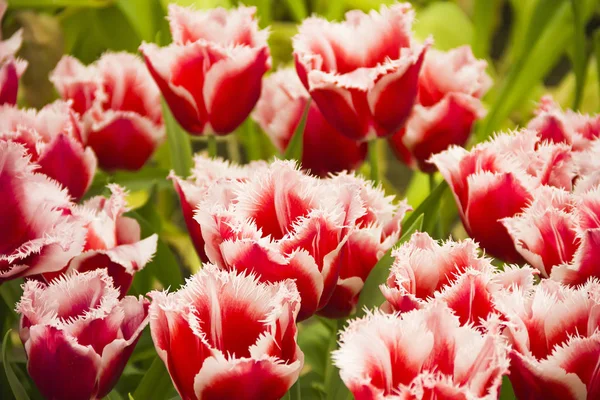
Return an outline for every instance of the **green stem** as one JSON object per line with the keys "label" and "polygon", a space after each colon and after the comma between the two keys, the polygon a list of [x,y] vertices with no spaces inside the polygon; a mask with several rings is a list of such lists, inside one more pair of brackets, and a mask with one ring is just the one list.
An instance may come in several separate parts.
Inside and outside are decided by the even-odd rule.
{"label": "green stem", "polygon": [[209,134],[207,137],[208,154],[210,158],[215,158],[217,155],[217,145],[216,136],[213,134]]}
{"label": "green stem", "polygon": [[300,380],[300,376],[298,379],[290,389],[289,391],[290,395],[290,400],[301,400],[301,393]]}
{"label": "green stem", "polygon": [[[432,232],[431,233],[434,238],[442,239],[441,209],[438,206],[438,209],[434,211],[434,218],[436,219],[431,228]],[[437,186],[435,179],[435,173],[430,173],[432,174],[428,174],[429,182],[430,195],[433,193]]]}
{"label": "green stem", "polygon": [[370,168],[371,176],[371,180],[377,185],[379,184],[380,180],[379,164],[379,160],[377,148],[377,139],[371,140],[368,144],[368,152]]}
{"label": "green stem", "polygon": [[227,151],[229,158],[229,160],[239,164],[241,161],[241,156],[240,151],[238,145],[238,140],[236,134],[230,134],[227,138]]}
{"label": "green stem", "polygon": [[433,192],[437,185],[435,181],[435,175],[432,173],[430,173],[429,175],[428,173],[430,195]]}

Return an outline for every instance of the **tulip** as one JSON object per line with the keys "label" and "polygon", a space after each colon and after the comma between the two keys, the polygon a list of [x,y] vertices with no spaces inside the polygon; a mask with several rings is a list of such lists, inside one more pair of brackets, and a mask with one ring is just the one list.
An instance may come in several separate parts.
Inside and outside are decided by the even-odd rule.
{"label": "tulip", "polygon": [[600,397],[600,387],[596,384],[600,378],[600,371],[595,367],[600,357],[600,321],[598,317],[600,309],[600,284],[595,279],[575,289],[568,288],[550,280],[545,280],[532,292],[517,291],[505,294],[503,298],[498,298],[497,305],[507,321],[505,333],[513,347],[510,353],[510,379],[517,399],[596,399]]}
{"label": "tulip", "polygon": [[148,322],[148,300],[129,296],[119,300],[119,292],[105,270],[96,270],[81,274],[77,273],[66,275],[48,285],[31,280],[24,284],[24,293],[16,308],[22,316],[20,324],[20,336],[25,348],[28,372],[44,398],[51,400],[65,399],[78,400],[98,399],[108,395],[117,382],[143,330]]}
{"label": "tulip", "polygon": [[399,240],[401,232],[401,222],[406,212],[412,210],[405,200],[396,204],[394,196],[386,196],[381,189],[373,187],[372,183],[354,175],[341,174],[331,178],[327,183],[332,187],[332,191],[337,187],[338,192],[334,200],[346,210],[346,226],[348,230],[348,237],[341,250],[342,255],[338,280],[331,296],[325,307],[319,310],[319,314],[331,318],[341,318],[346,317],[353,313],[367,278],[381,257]]}
{"label": "tulip", "polygon": [[[298,319],[306,319],[327,303],[336,285],[340,268],[341,250],[347,239],[347,212],[342,204],[338,204],[333,192],[317,179],[299,172],[292,162],[276,161],[267,168],[257,171],[245,181],[226,181],[212,185],[204,200],[196,209],[196,220],[200,226],[207,256],[210,261],[222,269],[244,271],[255,274],[262,282],[275,282],[287,279],[295,279],[302,301]],[[363,212],[357,198],[350,212]]]}
{"label": "tulip", "polygon": [[2,190],[2,205],[0,212],[0,282],[15,278],[60,270],[65,266],[72,257],[80,253],[84,245],[85,231],[79,220],[72,215],[73,204],[69,200],[68,193],[44,175],[35,172],[36,166],[29,162],[30,158],[22,144],[0,140],[0,186]]}
{"label": "tulip", "polygon": [[[13,105],[16,103],[18,90],[19,80],[23,74],[28,65],[27,61],[14,57],[21,46],[22,42],[22,31],[20,30],[14,34],[9,39],[2,41],[2,36],[0,31],[0,105],[6,104]],[[0,0],[0,22],[6,10],[8,5],[5,0]]]}
{"label": "tulip", "polygon": [[404,312],[427,307],[434,298],[445,302],[459,319],[461,326],[468,323],[478,325],[498,313],[494,304],[494,298],[497,293],[504,290],[530,290],[533,286],[535,271],[529,267],[505,266],[504,271],[497,271],[489,258],[479,256],[479,247],[470,239],[459,242],[449,241],[439,244],[426,233],[414,233],[410,240],[391,253],[394,260],[386,284],[379,286],[386,300],[381,308],[386,312]]}
{"label": "tulip", "polygon": [[268,30],[259,30],[254,7],[239,7],[230,11],[220,8],[204,11],[198,11],[170,4],[168,10],[173,43],[166,47],[160,48],[150,43],[143,43],[140,47],[149,70],[161,91],[175,118],[184,129],[193,135],[212,134],[224,135],[234,131],[247,117],[260,97],[262,77],[272,64],[267,43]]}
{"label": "tulip", "polygon": [[416,98],[418,86],[418,76],[429,41],[423,46],[415,45],[411,32],[414,12],[408,2],[387,7],[383,5],[379,12],[364,13],[360,11],[351,11],[346,14],[346,21],[339,23],[332,23],[322,18],[314,17],[305,19],[293,41],[295,63],[299,77],[327,121],[342,134],[355,141],[365,141],[394,134],[403,126],[409,116]]}
{"label": "tulip", "polygon": [[[292,69],[282,69],[267,77],[264,82],[261,97],[252,116],[255,120],[267,134],[280,152],[284,153],[301,121],[310,96]],[[311,102],[302,136],[302,167],[312,173],[323,177],[330,173],[356,169],[365,159],[367,151],[367,144],[357,142],[347,138],[341,134],[326,121],[315,103]]]}
{"label": "tulip", "polygon": [[81,114],[85,129],[84,136],[85,141],[96,153],[100,165],[104,170],[111,171],[116,169],[139,170],[152,155],[164,138],[160,92],[139,57],[126,53],[105,53],[96,63],[86,67],[73,57],[64,56],[51,74],[50,78],[62,98],[71,100],[76,111]]}
{"label": "tulip", "polygon": [[75,200],[79,200],[85,193],[91,185],[96,170],[97,160],[91,148],[84,146],[82,136],[82,128],[77,114],[72,108],[69,102],[57,101],[37,111],[33,109],[25,110],[6,105],[0,107],[0,139],[18,142],[26,147],[33,162],[39,164],[40,171],[64,186]]}
{"label": "tulip", "polygon": [[188,179],[183,179],[177,176],[172,171],[169,176],[179,197],[183,215],[189,234],[196,251],[202,262],[209,262],[204,249],[205,245],[199,224],[195,221],[194,216],[195,210],[204,198],[210,187],[218,181],[221,182],[229,180],[245,180],[257,169],[265,167],[265,163],[261,161],[252,162],[244,166],[231,165],[228,161],[216,158],[208,158],[197,154],[194,158],[194,168],[191,170],[192,174]]}
{"label": "tulip", "polygon": [[571,110],[563,111],[557,103],[553,100],[551,96],[545,95],[540,101],[535,117],[528,123],[527,128],[537,131],[542,139],[557,143],[566,143],[572,145],[575,150],[583,150],[589,147],[592,141],[600,137],[600,114],[592,116],[578,113]]}
{"label": "tulip", "polygon": [[541,187],[535,193],[533,202],[520,214],[502,221],[507,228],[519,252],[529,263],[540,271],[542,275],[569,285],[577,285],[585,283],[590,277],[600,278],[599,256],[600,252],[600,186],[582,192],[578,184],[574,193],[550,187]]}
{"label": "tulip", "polygon": [[259,283],[254,276],[222,271],[209,264],[188,280],[183,288],[173,293],[151,292],[150,321],[151,333],[157,352],[167,367],[173,382],[182,399],[187,400],[204,399],[280,399],[298,378],[303,365],[304,356],[296,342],[297,332],[295,320],[300,307],[300,298],[293,282],[289,280],[272,284]]}
{"label": "tulip", "polygon": [[488,62],[474,58],[470,46],[463,46],[446,52],[431,49],[426,55],[418,82],[417,102],[405,127],[389,138],[389,142],[397,157],[411,167],[430,173],[435,171],[435,167],[427,162],[431,155],[445,150],[452,145],[463,146],[468,139],[475,121],[485,116],[485,110],[480,99],[491,86],[491,79],[485,72]]}
{"label": "tulip", "polygon": [[521,213],[533,198],[533,191],[542,184],[570,190],[575,176],[575,166],[571,156],[570,145],[541,142],[534,131],[523,131],[499,135],[489,142],[478,144],[469,151],[455,145],[444,152],[432,156],[431,160],[445,178],[453,192],[463,224],[467,232],[489,253],[508,262],[523,262],[522,257],[515,248],[511,237],[500,220]]}
{"label": "tulip", "polygon": [[132,283],[135,273],[143,269],[155,254],[158,238],[156,233],[140,241],[140,225],[135,219],[123,216],[127,210],[124,190],[117,185],[108,185],[112,193],[110,198],[99,196],[89,199],[80,207],[74,210],[74,215],[81,220],[86,230],[86,242],[81,254],[72,258],[66,267],[59,272],[44,274],[43,277],[46,281],[50,281],[63,274],[73,270],[81,272],[99,269],[105,269],[113,281],[115,287],[119,290],[121,298],[125,296]]}
{"label": "tulip", "polygon": [[489,331],[481,332],[468,325],[461,326],[456,316],[442,303],[435,303],[426,308],[402,314],[384,314],[377,311],[367,314],[364,318],[351,321],[340,337],[340,348],[332,353],[334,362],[340,370],[341,378],[357,400],[430,399],[490,399],[497,398],[502,380],[508,369],[507,347],[496,327],[490,326]]}

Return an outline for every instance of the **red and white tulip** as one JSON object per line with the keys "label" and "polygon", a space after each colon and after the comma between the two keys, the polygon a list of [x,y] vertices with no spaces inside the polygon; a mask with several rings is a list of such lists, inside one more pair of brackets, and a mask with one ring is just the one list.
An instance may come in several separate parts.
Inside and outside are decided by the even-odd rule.
{"label": "red and white tulip", "polygon": [[340,269],[341,250],[347,239],[346,213],[342,205],[337,203],[318,179],[304,174],[291,162],[276,161],[267,168],[257,171],[246,181],[228,181],[212,185],[205,199],[196,209],[196,220],[200,226],[208,259],[221,268],[255,273],[261,281],[275,282],[287,279],[295,279],[302,301],[299,318],[304,320],[325,306],[334,290]]}
{"label": "red and white tulip", "polygon": [[510,353],[510,379],[517,398],[572,399],[595,399],[600,397],[600,388],[597,383],[600,379],[600,372],[596,366],[600,357],[600,285],[595,279],[575,289],[568,288],[550,280],[544,280],[534,291],[505,293],[503,298],[498,299],[497,304],[507,322],[505,332],[512,346]]}
{"label": "red and white tulip", "polygon": [[527,128],[537,131],[542,139],[557,143],[566,143],[572,145],[574,150],[578,151],[588,148],[593,140],[600,138],[600,114],[592,116],[578,113],[572,110],[567,110],[563,111],[557,103],[549,95],[542,97],[535,116],[528,124]]}
{"label": "red and white tulip", "polygon": [[490,77],[486,73],[487,61],[475,59],[469,46],[463,46],[444,53],[434,49],[428,51],[419,76],[417,102],[405,127],[389,138],[389,142],[397,157],[408,165],[426,172],[435,172],[435,167],[427,162],[432,155],[445,150],[452,145],[463,146],[469,137],[475,121],[487,114],[480,100],[492,84]]}
{"label": "red and white tulip", "polygon": [[168,10],[170,27],[173,38],[173,44],[162,48],[150,43],[144,43],[140,48],[149,70],[159,87],[175,118],[186,131],[194,135],[213,134],[223,135],[232,132],[248,117],[260,96],[262,77],[271,66],[270,52],[267,44],[268,30],[259,30],[254,7],[240,7],[230,10],[219,8],[201,11],[171,4]]}
{"label": "red and white tulip", "polygon": [[27,150],[32,160],[40,166],[40,171],[64,186],[75,200],[79,200],[89,188],[93,180],[97,165],[97,160],[91,148],[85,146],[83,139],[83,132],[79,117],[72,107],[72,103],[68,102],[57,101],[37,111],[33,109],[19,109],[14,106],[0,106],[0,140],[8,140],[23,144]]}
{"label": "red and white tulip", "polygon": [[385,314],[378,311],[351,322],[341,334],[339,350],[333,352],[334,363],[340,370],[341,378],[357,400],[412,399],[495,399],[498,395],[503,376],[507,373],[509,363],[507,355],[508,347],[495,326],[490,326],[490,330],[483,333],[467,325],[461,326],[457,317],[440,301],[423,309],[401,314]]}
{"label": "red and white tulip", "polygon": [[523,211],[532,199],[535,189],[543,184],[571,190],[576,170],[569,145],[542,142],[534,131],[523,130],[509,134],[498,135],[493,140],[476,145],[469,151],[457,146],[435,155],[431,159],[452,189],[464,227],[472,238],[476,240],[487,252],[508,262],[522,262],[522,257],[516,249],[508,232],[501,220],[507,217],[511,217]]}
{"label": "red and white tulip", "polygon": [[399,240],[401,233],[401,222],[405,215],[411,208],[405,201],[395,202],[394,196],[386,196],[382,190],[373,186],[371,182],[350,174],[341,174],[324,181],[336,195],[335,202],[344,208],[346,216],[345,224],[348,230],[348,237],[341,250],[342,256],[337,284],[326,306],[320,310],[318,314],[332,318],[343,318],[353,313],[366,280],[372,270],[383,255]]}
{"label": "red and white tulip", "polygon": [[139,170],[152,155],[164,138],[160,92],[144,65],[141,59],[134,55],[126,53],[108,53],[102,55],[97,62],[86,67],[73,57],[64,56],[51,74],[51,79],[62,98],[71,100],[76,111],[81,114],[84,125],[84,142],[93,149],[98,158],[100,166],[107,171],[118,169]]}
{"label": "red and white tulip", "polygon": [[[310,96],[308,92],[299,79],[295,71],[289,68],[279,70],[266,78],[263,83],[262,93],[252,117],[267,134],[280,152],[284,153],[301,121]],[[366,157],[367,151],[367,143],[359,143],[344,136],[329,124],[323,116],[316,103],[311,102],[302,136],[302,167],[312,173],[323,177],[330,173],[357,169]]]}
{"label": "red and white tulip", "polygon": [[196,251],[202,262],[209,262],[204,249],[205,245],[200,226],[193,217],[196,209],[206,196],[210,187],[218,182],[221,184],[230,180],[235,181],[246,180],[256,170],[266,167],[266,163],[259,161],[252,162],[244,166],[234,165],[224,160],[216,158],[208,158],[199,154],[194,157],[194,167],[191,172],[191,176],[186,179],[176,176],[173,171],[169,176],[179,197],[183,215],[186,225],[189,234]]}
{"label": "red and white tulip", "polygon": [[304,355],[296,343],[297,331],[295,322],[300,306],[300,297],[292,280],[270,284],[260,283],[254,276],[232,271],[222,271],[209,264],[189,279],[183,288],[173,293],[151,292],[150,323],[152,336],[157,352],[165,364],[180,395],[185,400],[238,398],[251,399],[280,399],[298,378],[303,365]]}
{"label": "red and white tulip", "polygon": [[480,256],[477,244],[469,239],[458,242],[448,241],[440,244],[425,233],[414,233],[411,239],[392,253],[394,260],[386,284],[380,286],[386,301],[381,308],[386,312],[405,312],[426,307],[436,298],[446,303],[459,319],[461,325],[470,323],[478,326],[497,313],[494,303],[494,296],[499,292],[505,290],[530,290],[533,286],[535,271],[528,266],[521,268],[506,265],[504,271],[497,270],[488,258]]}
{"label": "red and white tulip", "polygon": [[85,400],[98,399],[108,395],[117,382],[148,320],[149,302],[143,298],[128,296],[120,300],[118,289],[114,288],[112,281],[105,270],[68,274],[47,285],[33,280],[24,283],[24,293],[16,309],[22,316],[20,326],[20,336],[25,348],[28,372],[43,396],[49,399],[62,399]]}
{"label": "red and white tulip", "polygon": [[590,277],[600,278],[600,259],[598,255],[600,251],[600,186],[584,191],[579,191],[579,184],[573,194],[563,190],[549,187],[541,187],[534,194],[534,201],[520,214],[502,221],[513,239],[517,250],[529,263],[540,271],[542,275],[569,285],[577,285],[585,283]]}
{"label": "red and white tulip", "polygon": [[113,281],[114,285],[120,292],[120,297],[125,296],[132,283],[135,273],[143,269],[155,254],[158,238],[156,234],[150,236],[142,240],[139,223],[135,219],[122,215],[128,210],[126,204],[125,193],[123,189],[116,185],[108,185],[112,193],[110,198],[99,196],[90,199],[74,210],[74,214],[83,224],[86,230],[85,236],[86,242],[81,254],[72,258],[64,269],[57,273],[43,274],[44,279],[49,281],[69,271],[74,270],[81,272],[100,269],[105,269]]}
{"label": "red and white tulip", "polygon": [[341,133],[352,140],[363,141],[392,135],[404,125],[410,114],[417,95],[418,77],[429,41],[424,45],[417,45],[412,36],[412,26],[414,11],[408,2],[387,7],[383,5],[379,12],[373,11],[367,14],[357,10],[347,12],[345,22],[333,23],[318,17],[311,17],[304,20],[300,26],[298,35],[293,38],[295,63],[299,77],[327,121]]}
{"label": "red and white tulip", "polygon": [[80,253],[85,243],[85,230],[78,218],[72,216],[74,205],[70,202],[68,193],[56,183],[43,174],[35,172],[37,165],[31,164],[25,148],[17,143],[0,140],[0,185],[2,192],[2,207],[0,207],[0,254],[0,282],[21,277],[57,271],[63,268],[71,258]]}
{"label": "red and white tulip", "polygon": [[[19,79],[23,74],[28,65],[27,61],[19,59],[15,56],[22,43],[22,31],[19,30],[6,40],[2,41],[2,36],[0,31],[0,105],[7,104],[12,105],[16,104],[19,83]],[[6,0],[0,0],[0,22],[2,19],[8,6]]]}

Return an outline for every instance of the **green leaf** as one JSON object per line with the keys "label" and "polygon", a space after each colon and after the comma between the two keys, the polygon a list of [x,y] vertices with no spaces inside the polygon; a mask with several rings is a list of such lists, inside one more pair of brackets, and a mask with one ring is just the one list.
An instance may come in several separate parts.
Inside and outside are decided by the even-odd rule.
{"label": "green leaf", "polygon": [[191,145],[187,134],[178,124],[174,118],[164,98],[162,101],[163,114],[167,135],[167,140],[171,157],[171,165],[176,174],[182,177],[188,176],[193,165]]}
{"label": "green leaf", "polygon": [[113,0],[9,0],[10,6],[12,8],[31,8],[46,7],[50,8],[63,7],[91,7],[95,8],[108,6],[112,4]]}
{"label": "green leaf", "polygon": [[[600,29],[597,29],[594,33],[593,39],[594,41],[594,46],[596,69],[596,74],[598,85],[598,96],[600,99]],[[600,108],[599,106],[599,110],[600,112]]]}
{"label": "green leaf", "polygon": [[584,5],[582,0],[571,0],[572,10],[574,21],[574,52],[572,58],[573,69],[576,78],[574,102],[573,103],[573,110],[578,110],[582,101],[586,75],[586,66],[587,62],[586,51],[586,44],[585,25],[583,19],[583,11]]}
{"label": "green leaf", "polygon": [[[548,5],[548,1],[538,0],[543,2],[543,6],[538,4],[534,11],[526,38],[527,43],[532,42],[531,47],[525,47],[513,64],[504,84],[500,88],[499,93],[486,118],[480,126],[476,136],[479,141],[484,140],[497,130],[514,109],[519,106],[530,93],[543,79],[560,58],[569,43],[573,40],[574,30],[573,15],[569,3],[558,0],[550,0],[554,3],[561,1],[554,11]],[[591,15],[591,0],[588,0],[583,15],[583,22]],[[539,28],[535,24],[545,27],[538,33]]]}
{"label": "green leaf", "polygon": [[473,51],[476,57],[481,58],[487,58],[489,55],[489,49],[491,42],[491,37],[493,32],[494,22],[494,18],[497,14],[498,8],[498,0],[475,0],[474,3],[473,20],[474,26],[473,47]]}
{"label": "green leaf", "polygon": [[[289,10],[293,18],[297,22],[302,22],[306,18],[308,14],[306,8],[304,0],[285,0]],[[331,0],[332,2],[335,0]]]}
{"label": "green leaf", "polygon": [[[151,262],[147,264],[145,268],[137,273],[133,282],[134,289],[140,294],[144,294],[152,288],[152,279],[155,278],[166,288],[177,289],[183,281],[178,260],[169,247],[164,241],[159,234],[156,253]],[[146,215],[151,219],[161,218],[155,212],[149,215],[147,212],[149,208],[154,208],[152,204],[141,208],[136,211],[130,211],[128,215],[137,220],[140,225],[142,237],[147,237],[161,230],[156,229],[150,221],[142,215]],[[155,227],[157,222],[154,222]]]}
{"label": "green leaf", "polygon": [[16,304],[20,299],[22,294],[22,290],[20,286],[23,280],[13,280],[5,282],[0,285],[0,295],[10,310],[14,310]]}
{"label": "green leaf", "polygon": [[427,198],[411,213],[407,216],[403,222],[404,226],[412,226],[417,219],[422,215],[424,215],[424,220],[423,227],[427,227],[436,214],[434,212],[438,207],[444,191],[448,188],[448,184],[444,181],[443,181],[435,187]]}
{"label": "green leaf", "polygon": [[512,385],[508,377],[509,376],[503,376],[499,399],[500,400],[515,400],[516,398]]}
{"label": "green leaf", "polygon": [[300,121],[288,145],[284,154],[284,159],[289,160],[301,160],[302,156],[303,147],[303,143],[302,139],[308,116],[311,104],[310,98],[307,102]]}
{"label": "green leaf", "polygon": [[389,269],[393,261],[393,257],[391,256],[392,250],[408,240],[414,232],[422,230],[424,217],[421,213],[410,225],[403,225],[407,227],[399,241],[381,257],[369,275],[360,294],[359,300],[357,306],[357,317],[363,316],[365,307],[369,309],[373,307],[381,305],[385,299],[380,290],[379,286],[385,282],[389,274]]}
{"label": "green leaf", "polygon": [[165,399],[172,390],[173,386],[168,372],[162,360],[157,356],[140,382],[133,395],[129,395],[130,399]]}
{"label": "green leaf", "polygon": [[2,360],[6,375],[13,394],[16,400],[29,400],[29,397],[16,375],[8,358],[9,346],[11,330],[8,330],[4,337],[2,345]]}
{"label": "green leaf", "polygon": [[456,47],[467,44],[472,44],[474,35],[474,29],[473,24],[469,18],[459,6],[452,2],[440,2],[431,4],[417,13],[417,18],[414,25],[415,36],[421,40],[425,40],[428,36],[433,35],[435,47],[441,50],[449,50]]}
{"label": "green leaf", "polygon": [[329,339],[332,333],[331,330],[321,319],[314,318],[299,324],[298,340],[298,344],[303,352],[305,357],[305,365],[320,376],[325,377],[326,364],[327,347]]}
{"label": "green leaf", "polygon": [[156,37],[158,31],[159,21],[163,16],[161,7],[158,0],[116,0],[116,5],[128,19],[133,28],[134,28],[141,39],[148,42],[152,42]]}

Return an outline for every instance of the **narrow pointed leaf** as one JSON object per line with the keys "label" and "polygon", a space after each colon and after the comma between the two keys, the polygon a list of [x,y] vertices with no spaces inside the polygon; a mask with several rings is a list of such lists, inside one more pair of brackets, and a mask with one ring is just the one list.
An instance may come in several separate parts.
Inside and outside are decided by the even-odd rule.
{"label": "narrow pointed leaf", "polygon": [[29,396],[16,375],[8,358],[10,335],[12,331],[10,329],[5,335],[3,340],[2,347],[2,360],[7,379],[11,388],[13,394],[16,400],[29,400]]}
{"label": "narrow pointed leaf", "polygon": [[289,160],[301,160],[302,156],[303,146],[303,134],[306,124],[311,104],[311,100],[308,100],[305,107],[302,117],[292,137],[284,154],[284,159]]}
{"label": "narrow pointed leaf", "polygon": [[171,166],[178,176],[188,176],[193,164],[191,144],[186,132],[180,127],[174,118],[167,104],[163,99],[162,103],[163,115],[167,134],[167,138],[171,159]]}

